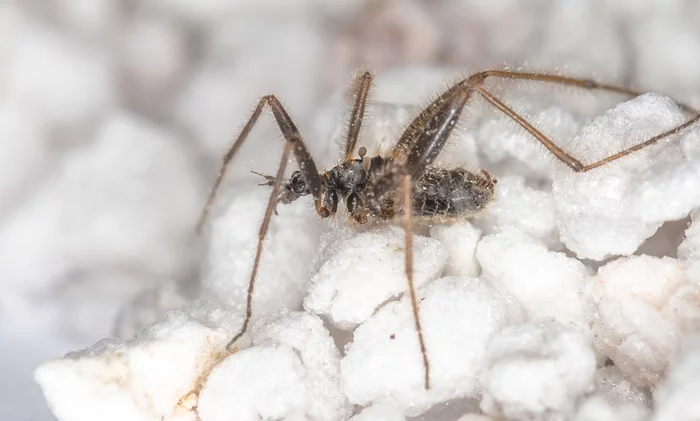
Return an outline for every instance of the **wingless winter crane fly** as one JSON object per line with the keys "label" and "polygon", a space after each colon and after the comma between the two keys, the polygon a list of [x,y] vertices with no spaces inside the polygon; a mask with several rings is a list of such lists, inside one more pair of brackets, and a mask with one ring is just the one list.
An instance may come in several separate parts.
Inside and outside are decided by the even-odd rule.
{"label": "wingless winter crane fly", "polygon": [[[432,165],[449,138],[466,104],[472,96],[478,95],[526,130],[558,159],[576,172],[584,172],[600,167],[682,131],[700,120],[700,114],[673,128],[596,162],[585,164],[567,153],[515,111],[487,90],[484,83],[490,78],[538,81],[634,96],[641,93],[617,86],[604,84],[591,80],[547,74],[512,71],[489,70],[473,74],[453,85],[420,112],[405,130],[388,156],[368,157],[366,148],[360,148],[355,156],[355,147],[363,120],[372,77],[368,71],[359,75],[345,146],[344,160],[330,170],[320,174],[298,130],[276,96],[268,95],[261,98],[251,116],[224,157],[214,184],[199,221],[198,232],[205,224],[229,163],[235,157],[266,105],[270,108],[286,142],[276,176],[265,176],[265,185],[273,187],[261,226],[246,299],[246,312],[242,328],[228,344],[229,351],[247,330],[251,317],[255,281],[266,234],[277,203],[288,204],[303,196],[312,195],[317,214],[323,218],[336,214],[339,202],[343,201],[351,219],[362,225],[370,218],[389,220],[402,213],[405,232],[405,268],[415,325],[423,361],[425,388],[430,388],[430,367],[421,327],[418,304],[413,284],[412,237],[412,216],[433,217],[469,218],[481,211],[493,200],[496,181],[485,171],[473,173],[462,168],[444,169]],[[290,153],[294,154],[299,167],[286,182],[282,180]]]}

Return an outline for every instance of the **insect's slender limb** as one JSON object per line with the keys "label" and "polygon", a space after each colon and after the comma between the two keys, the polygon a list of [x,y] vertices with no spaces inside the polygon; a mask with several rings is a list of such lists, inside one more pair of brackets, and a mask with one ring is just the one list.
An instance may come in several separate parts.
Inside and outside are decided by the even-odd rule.
{"label": "insect's slender limb", "polygon": [[345,160],[353,159],[353,155],[365,113],[365,108],[371,85],[372,77],[371,73],[369,71],[365,71],[359,78],[359,85],[354,95],[355,101],[352,110],[347,133],[345,153]]}
{"label": "insect's slender limb", "polygon": [[700,121],[700,113],[686,121],[664,132],[650,138],[622,151],[590,164],[585,165],[557,146],[546,136],[539,131],[521,116],[481,86],[472,88],[477,92],[488,102],[501,111],[536,138],[539,141],[557,158],[576,172],[585,172],[621,158],[641,149],[649,146],[669,136],[676,134]]}
{"label": "insect's slender limb", "polygon": [[643,93],[619,86],[601,83],[591,79],[548,74],[543,73],[500,70],[486,70],[479,73],[485,79],[490,77],[509,79],[532,80],[579,87],[586,89],[597,89],[621,94],[631,96],[637,96]]}
{"label": "insect's slender limb", "polygon": [[275,209],[284,174],[290,153],[295,144],[302,140],[296,135],[292,135],[292,141],[286,143],[284,149],[282,157],[270,195],[262,223],[258,235],[258,239],[255,257],[251,274],[249,279],[249,283],[246,298],[246,311],[244,321],[240,331],[231,339],[226,348],[233,353],[235,344],[242,335],[246,332],[252,316],[252,298],[254,291],[255,281],[262,253],[264,240],[268,230],[272,214]]}
{"label": "insect's slender limb", "polygon": [[208,197],[197,225],[197,233],[201,231],[208,218],[229,164],[236,155],[260,116],[265,105],[269,106],[280,130],[287,142],[294,145],[292,152],[295,156],[308,187],[314,199],[317,212],[322,216],[326,216],[321,201],[321,181],[315,164],[302,139],[301,135],[282,105],[274,95],[268,95],[261,98],[242,130],[225,155],[220,166],[217,177]]}
{"label": "insect's slender limb", "polygon": [[[427,123],[432,119],[444,103],[454,96],[457,91],[464,90],[471,91],[482,88],[488,77],[508,79],[531,80],[578,87],[590,90],[595,89],[630,96],[639,96],[641,92],[610,84],[600,83],[591,79],[578,78],[540,73],[498,70],[488,70],[473,74],[457,83],[448,89],[421,111],[419,115],[410,123],[393,149],[391,155],[394,160],[400,161],[404,160],[425,128]],[[530,125],[530,128],[524,126],[522,117],[513,111],[509,113],[492,103],[498,108],[512,118],[537,138],[554,153],[556,146],[549,142],[549,146],[546,145],[546,136],[539,137],[534,133],[540,133]],[[574,167],[581,163],[571,157],[567,161],[563,154],[558,154],[558,158],[577,171],[584,171],[596,167],[579,165],[580,169]],[[676,102],[686,113],[695,114],[698,113],[691,106]],[[671,134],[669,133],[656,140],[657,141]],[[681,128],[673,128],[679,131],[688,126]],[[605,162],[600,162],[598,166],[605,164]],[[692,121],[699,117],[693,116]]]}
{"label": "insect's slender limb", "polygon": [[[532,72],[525,72],[501,70],[487,70],[478,73],[484,80],[489,77],[493,77],[505,79],[533,80],[577,87],[590,90],[599,90],[635,97],[644,93],[612,84],[601,83],[591,79],[573,77]],[[693,114],[697,112],[692,107],[676,102],[680,108]]]}
{"label": "insect's slender limb", "polygon": [[419,305],[416,296],[413,277],[413,249],[412,238],[413,234],[412,223],[412,179],[410,175],[406,175],[402,177],[403,183],[403,203],[404,219],[405,241],[405,271],[408,282],[408,287],[418,340],[422,356],[424,368],[424,385],[426,390],[430,388],[430,368],[419,315]]}
{"label": "insect's slender limb", "polygon": [[664,132],[654,136],[647,140],[622,151],[595,162],[584,167],[583,171],[587,171],[594,168],[601,166],[630,154],[631,153],[649,146],[669,136],[676,134],[697,123],[700,121],[700,112],[690,119],[683,123]]}
{"label": "insect's slender limb", "polygon": [[506,115],[526,130],[541,143],[562,162],[577,172],[585,171],[585,166],[578,160],[574,158],[551,141],[548,137],[543,134],[517,113],[489,92],[480,86],[473,89],[480,94],[484,99]]}

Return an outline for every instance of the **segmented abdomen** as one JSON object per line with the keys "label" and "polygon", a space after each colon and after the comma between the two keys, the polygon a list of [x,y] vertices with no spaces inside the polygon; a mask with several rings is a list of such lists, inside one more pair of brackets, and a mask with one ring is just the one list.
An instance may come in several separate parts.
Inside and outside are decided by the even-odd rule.
{"label": "segmented abdomen", "polygon": [[413,211],[416,216],[471,217],[483,209],[493,199],[494,183],[490,177],[481,173],[474,174],[462,168],[450,169],[444,169],[433,167],[429,167],[420,178],[414,182],[413,195]]}

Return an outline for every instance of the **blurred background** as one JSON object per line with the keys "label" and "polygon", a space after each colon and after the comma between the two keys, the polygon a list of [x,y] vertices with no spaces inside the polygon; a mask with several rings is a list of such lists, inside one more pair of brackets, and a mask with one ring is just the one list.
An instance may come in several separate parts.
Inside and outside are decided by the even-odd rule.
{"label": "blurred background", "polygon": [[[463,71],[519,66],[584,76],[666,94],[695,105],[700,105],[700,2],[689,0],[531,1],[499,0],[0,0],[0,341],[0,419],[12,421],[53,419],[30,373],[37,364],[111,335],[131,336],[143,320],[148,321],[198,295],[202,248],[194,235],[194,226],[221,157],[261,95],[275,92],[284,103],[321,164],[332,164],[339,147],[328,140],[346,110],[343,93],[358,67],[371,69],[381,76],[405,68],[436,68]],[[228,183],[247,182],[247,171],[272,172],[282,145],[269,119],[261,124]]]}

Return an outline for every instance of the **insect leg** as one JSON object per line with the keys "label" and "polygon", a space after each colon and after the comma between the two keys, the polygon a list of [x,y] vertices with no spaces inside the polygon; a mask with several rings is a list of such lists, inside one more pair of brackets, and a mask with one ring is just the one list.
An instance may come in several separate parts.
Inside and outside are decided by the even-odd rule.
{"label": "insect leg", "polygon": [[430,388],[430,378],[429,361],[427,356],[427,352],[423,337],[419,314],[419,307],[415,291],[413,277],[413,251],[412,238],[413,234],[412,225],[412,179],[410,175],[403,176],[403,201],[404,219],[405,241],[405,271],[408,282],[408,289],[410,297],[413,315],[424,367],[424,385],[426,390]]}
{"label": "insect leg", "polygon": [[197,233],[201,231],[208,218],[219,189],[229,164],[236,155],[258,119],[265,105],[269,106],[280,130],[287,142],[292,144],[294,154],[306,183],[314,199],[317,212],[322,216],[326,217],[328,212],[321,204],[321,183],[316,166],[302,139],[301,135],[282,105],[273,94],[262,97],[242,130],[225,155],[220,166],[217,177],[208,197],[197,225]]}
{"label": "insect leg", "polygon": [[350,118],[346,142],[345,155],[345,160],[349,160],[353,158],[354,151],[364,116],[366,103],[371,85],[372,77],[371,73],[369,71],[365,71],[359,79],[359,85],[356,89],[354,96],[355,100]]}
{"label": "insect leg", "polygon": [[297,135],[293,135],[291,141],[286,143],[276,176],[261,225],[259,231],[256,252],[246,297],[246,311],[243,324],[239,332],[232,338],[226,348],[233,353],[235,342],[246,332],[252,316],[252,298],[254,291],[255,282],[263,247],[263,243],[267,233],[273,212],[277,203],[277,199],[288,160],[291,151],[295,142],[300,141]]}
{"label": "insect leg", "polygon": [[501,111],[536,138],[541,143],[558,159],[576,172],[585,172],[601,166],[630,154],[631,153],[649,146],[666,137],[676,134],[700,121],[700,113],[696,115],[687,121],[629,148],[590,164],[585,165],[556,145],[546,136],[539,131],[521,116],[489,92],[482,87],[479,86],[472,88],[477,92],[488,102]]}
{"label": "insect leg", "polygon": [[[641,95],[641,92],[610,84],[601,83],[591,79],[579,78],[541,73],[500,70],[487,70],[478,73],[479,77],[484,79],[491,77],[506,79],[533,80],[577,87],[590,90],[599,90],[626,95],[633,97]],[[693,114],[697,112],[693,108],[676,102],[683,110]]]}

